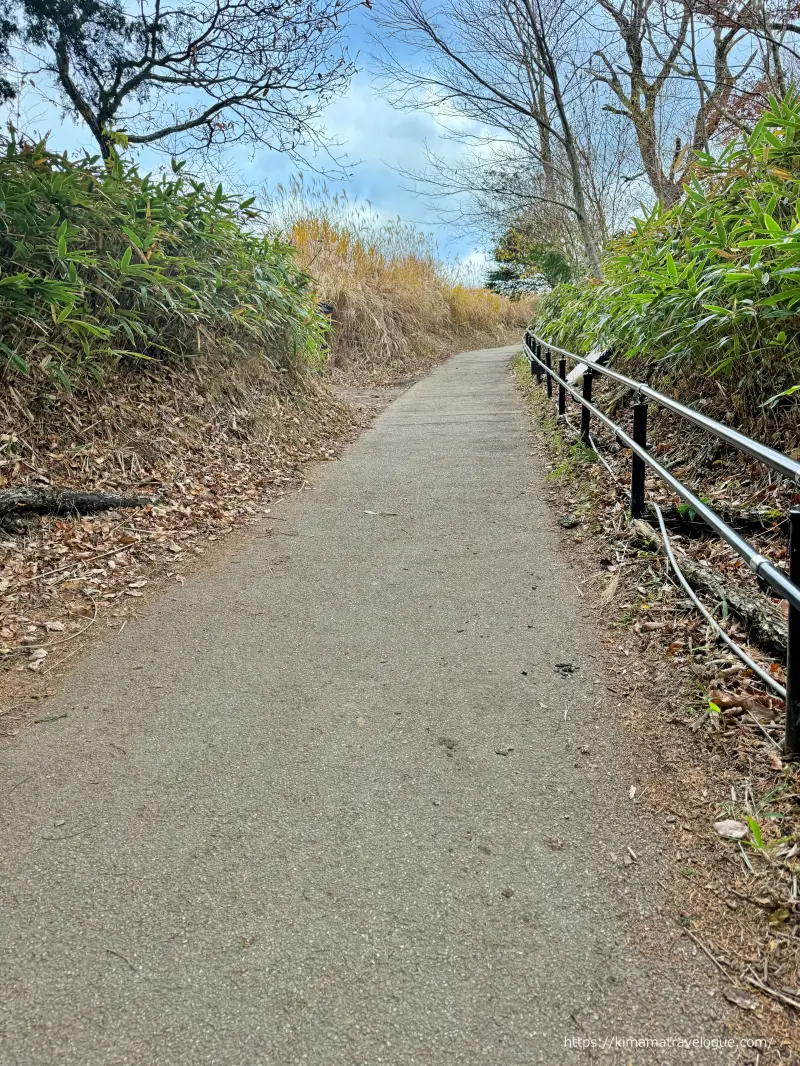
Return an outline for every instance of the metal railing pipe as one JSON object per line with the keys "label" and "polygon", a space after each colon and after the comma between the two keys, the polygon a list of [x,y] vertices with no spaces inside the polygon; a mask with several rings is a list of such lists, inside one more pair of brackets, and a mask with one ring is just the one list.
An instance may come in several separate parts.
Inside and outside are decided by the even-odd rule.
{"label": "metal railing pipe", "polygon": [[[640,382],[597,363],[588,362],[586,358],[546,342],[552,352],[592,367],[594,371],[622,384],[697,425],[728,444],[777,470],[791,480],[800,483],[800,463],[765,445],[707,416],[652,388],[644,382]],[[540,339],[531,332],[530,337],[539,343]]]}
{"label": "metal railing pipe", "polygon": [[[585,407],[615,434],[618,440],[644,461],[686,503],[744,560],[757,577],[769,584],[776,593],[800,612],[800,588],[794,585],[788,576],[757,551],[697,496],[672,474],[608,416],[594,405],[583,399],[582,395],[565,380],[560,380],[551,369],[551,374],[578,403]],[[530,357],[538,360],[528,346]],[[541,369],[545,371],[544,364],[540,363]]]}

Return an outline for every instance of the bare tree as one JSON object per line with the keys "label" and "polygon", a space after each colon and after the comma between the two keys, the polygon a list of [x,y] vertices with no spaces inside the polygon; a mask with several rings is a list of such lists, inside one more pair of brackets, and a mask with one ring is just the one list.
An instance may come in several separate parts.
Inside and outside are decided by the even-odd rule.
{"label": "bare tree", "polygon": [[609,49],[598,48],[593,55],[600,63],[600,69],[593,69],[594,78],[608,87],[616,100],[616,104],[606,104],[605,109],[629,119],[635,131],[643,165],[656,196],[669,206],[679,198],[682,189],[675,176],[682,146],[677,142],[670,164],[665,168],[658,131],[658,106],[669,79],[675,72],[690,26],[689,8],[682,9],[673,38],[663,55],[655,40],[654,14],[658,18],[658,8],[655,0],[598,0],[598,6],[606,14],[616,30],[616,40],[621,43],[623,56],[613,56]]}
{"label": "bare tree", "polygon": [[750,57],[733,90],[718,108],[722,117],[721,128],[746,132],[754,125],[772,95],[785,96],[791,84],[797,86],[800,73],[800,56],[797,39],[800,30],[796,0],[779,0],[769,3],[761,0],[693,0],[695,12],[719,32],[735,32],[748,44]]}
{"label": "bare tree", "polygon": [[0,104],[13,98],[15,94],[15,90],[13,82],[9,76],[11,64],[11,45],[17,34],[17,26],[9,19],[0,16]]}
{"label": "bare tree", "polygon": [[[571,32],[580,25],[580,18],[565,0],[448,0],[432,15],[421,0],[387,0],[380,20],[388,35],[384,40],[384,72],[400,106],[428,107],[441,115],[469,119],[515,145],[518,153],[535,164],[524,177],[531,199],[569,213],[580,235],[583,254],[592,273],[600,276],[598,244],[592,225],[580,150],[572,128],[573,96],[576,88],[566,56]],[[404,57],[410,47],[424,57],[424,64],[411,69]]]}
{"label": "bare tree", "polygon": [[134,6],[119,0],[20,0],[24,38],[39,57],[70,110],[86,123],[105,158],[115,143],[153,144],[178,138],[182,149],[217,147],[239,141],[263,143],[287,152],[318,136],[316,120],[330,97],[346,88],[353,69],[339,40],[350,0],[174,0],[138,0]]}
{"label": "bare tree", "polygon": [[[786,92],[784,37],[789,30],[784,24],[778,42],[775,15],[766,14],[762,0],[749,0],[743,5],[722,0],[597,0],[596,10],[603,17],[590,20],[601,46],[594,51],[591,75],[611,92],[605,108],[629,120],[635,132],[643,167],[653,191],[667,207],[679,200],[686,177],[698,151],[707,150],[718,136],[749,130],[751,117],[763,107],[770,92]],[[741,107],[745,99],[751,106]]]}

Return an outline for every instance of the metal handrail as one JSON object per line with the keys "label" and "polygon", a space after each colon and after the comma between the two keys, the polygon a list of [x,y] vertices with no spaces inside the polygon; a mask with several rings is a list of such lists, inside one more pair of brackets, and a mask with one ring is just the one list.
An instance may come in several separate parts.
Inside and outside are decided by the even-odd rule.
{"label": "metal handrail", "polygon": [[[568,393],[583,407],[581,438],[589,445],[589,416],[596,416],[634,456],[631,487],[631,517],[639,517],[644,506],[644,469],[647,465],[724,540],[747,564],[759,580],[789,603],[786,700],[787,716],[785,746],[787,754],[800,755],[800,509],[791,509],[790,518],[789,575],[777,567],[755,549],[648,451],[646,440],[646,406],[640,398],[646,396],[783,473],[792,480],[800,480],[800,464],[689,408],[640,383],[551,344],[529,331],[524,336],[523,345],[533,373],[545,374],[551,396],[553,380],[559,385],[559,412],[564,413],[564,397]],[[644,415],[637,432],[636,406],[634,410],[634,438],[591,402],[591,383],[595,371],[629,386],[639,394],[639,413]],[[566,357],[585,364],[583,393],[572,387],[566,379]],[[560,373],[556,373],[551,366],[552,352],[561,355]],[[547,352],[544,360],[537,353],[537,349]]]}
{"label": "metal handrail", "polygon": [[645,383],[637,381],[605,366],[587,361],[587,357],[578,355],[556,346],[529,331],[527,335],[551,352],[590,366],[595,371],[624,385],[699,426],[718,438],[777,470],[791,480],[800,483],[800,463],[689,407],[672,398],[653,389]]}

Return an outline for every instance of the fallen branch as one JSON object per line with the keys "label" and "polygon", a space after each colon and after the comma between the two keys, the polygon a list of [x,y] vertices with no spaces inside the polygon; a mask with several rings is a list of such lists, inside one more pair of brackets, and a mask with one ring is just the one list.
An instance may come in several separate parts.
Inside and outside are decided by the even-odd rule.
{"label": "fallen branch", "polygon": [[[785,662],[787,647],[786,623],[780,612],[763,598],[749,593],[740,587],[727,584],[709,568],[697,562],[683,552],[677,552],[681,569],[693,589],[707,594],[716,602],[726,602],[730,611],[743,623],[751,640],[771,654]],[[650,548],[665,553],[663,541],[660,535],[649,523],[641,520],[634,520],[631,525],[638,538]]]}
{"label": "fallen branch", "polygon": [[800,1009],[800,1001],[776,990],[767,985],[754,975],[751,967],[751,974],[743,974],[743,979],[768,995],[786,1004],[795,1008]]}
{"label": "fallen branch", "polygon": [[25,487],[0,489],[0,525],[25,513],[52,514],[76,513],[80,514],[118,508],[136,508],[144,506],[151,502],[148,498],[127,496],[114,493],[84,491],[46,487]]}

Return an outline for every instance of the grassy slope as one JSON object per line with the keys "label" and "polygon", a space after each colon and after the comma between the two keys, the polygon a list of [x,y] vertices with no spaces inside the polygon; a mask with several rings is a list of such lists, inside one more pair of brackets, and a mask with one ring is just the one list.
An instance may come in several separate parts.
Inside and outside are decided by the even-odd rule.
{"label": "grassy slope", "polygon": [[604,264],[604,282],[560,287],[542,301],[536,316],[538,331],[576,352],[613,345],[620,370],[641,376],[690,402],[699,402],[706,411],[789,450],[797,449],[800,409],[793,395],[800,386],[800,174],[800,101],[774,101],[749,138],[731,143],[718,157],[698,156],[684,199],[667,213],[657,208],[610,248]]}

